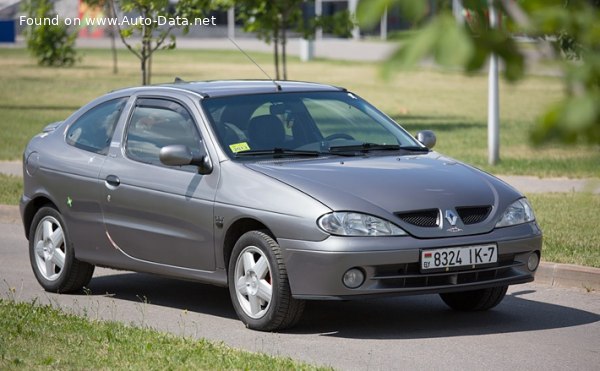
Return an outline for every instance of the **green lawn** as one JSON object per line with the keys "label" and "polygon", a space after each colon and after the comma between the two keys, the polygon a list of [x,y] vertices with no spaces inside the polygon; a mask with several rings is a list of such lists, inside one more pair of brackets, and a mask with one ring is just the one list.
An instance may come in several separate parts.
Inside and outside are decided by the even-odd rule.
{"label": "green lawn", "polygon": [[[551,145],[544,148],[532,148],[528,141],[528,134],[536,118],[544,107],[562,97],[562,88],[559,80],[551,77],[531,77],[515,85],[501,83],[501,164],[495,167],[487,166],[487,131],[486,127],[487,77],[482,74],[469,77],[459,73],[425,69],[401,73],[386,82],[380,79],[378,65],[367,63],[318,60],[304,64],[292,57],[289,64],[289,75],[292,79],[322,82],[346,87],[372,102],[413,132],[423,129],[434,129],[438,135],[438,151],[498,174],[524,174],[544,176],[600,177],[600,149],[596,147]],[[82,50],[83,62],[74,67],[62,69],[38,67],[24,49],[0,48],[0,159],[18,159],[28,139],[48,123],[66,118],[71,112],[92,99],[111,90],[139,84],[138,61],[126,50],[120,51],[119,75],[113,75],[111,71],[110,54],[108,50]],[[262,73],[239,52],[174,50],[158,52],[153,62],[153,82],[171,82],[176,75],[188,80],[201,80],[227,78],[263,78]],[[251,53],[268,72],[272,69],[270,54]]]}
{"label": "green lawn", "polygon": [[599,224],[598,212],[600,208],[600,195],[594,195],[587,193],[555,193],[551,194],[532,194],[528,195],[534,209],[537,220],[544,233],[544,242],[542,254],[542,260],[553,262],[576,264],[600,268],[600,234],[597,229]]}
{"label": "green lawn", "polygon": [[258,370],[314,370],[319,368],[285,358],[247,352],[233,349],[224,345],[203,340],[197,340],[169,335],[145,328],[132,327],[116,322],[99,322],[63,313],[51,307],[0,299],[0,369],[66,369],[89,370],[101,369],[106,370],[211,370],[215,369]]}
{"label": "green lawn", "polygon": [[23,183],[22,178],[3,174],[0,173],[0,205],[17,205],[20,197],[23,192]]}

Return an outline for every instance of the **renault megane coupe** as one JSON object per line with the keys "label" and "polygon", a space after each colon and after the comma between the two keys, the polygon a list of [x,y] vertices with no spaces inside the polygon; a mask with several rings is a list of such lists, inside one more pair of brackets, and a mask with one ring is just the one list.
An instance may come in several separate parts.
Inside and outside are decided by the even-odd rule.
{"label": "renault megane coupe", "polygon": [[45,290],[64,293],[80,290],[90,282],[95,266],[151,273],[228,287],[234,308],[244,325],[255,330],[274,331],[293,326],[300,319],[306,300],[358,299],[384,295],[437,294],[452,309],[469,311],[490,309],[502,301],[508,286],[532,281],[541,256],[542,235],[529,202],[520,192],[491,175],[431,150],[436,136],[430,131],[421,131],[415,137],[355,93],[342,88],[313,83],[261,81],[208,81],[130,88],[112,92],[89,103],[63,121],[50,124],[31,140],[24,151],[24,192],[20,205],[34,275]]}

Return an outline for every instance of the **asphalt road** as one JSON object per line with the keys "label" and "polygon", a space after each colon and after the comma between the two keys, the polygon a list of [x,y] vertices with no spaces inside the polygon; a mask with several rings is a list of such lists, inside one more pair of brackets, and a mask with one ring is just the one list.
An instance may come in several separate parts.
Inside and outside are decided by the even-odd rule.
{"label": "asphalt road", "polygon": [[237,320],[226,289],[129,272],[97,269],[88,292],[74,295],[58,295],[44,292],[37,283],[29,265],[26,241],[20,225],[3,223],[0,227],[0,295],[26,301],[36,300],[94,319],[121,321],[187,336],[202,337],[222,342],[237,348],[290,357],[316,364],[333,366],[338,369],[383,369],[560,370],[598,370],[600,363],[600,293],[574,289],[563,289],[535,284],[513,286],[505,300],[494,310],[483,313],[466,314],[449,311],[437,296],[422,296],[346,302],[309,302],[302,320],[296,328],[286,333],[259,333],[247,329]]}

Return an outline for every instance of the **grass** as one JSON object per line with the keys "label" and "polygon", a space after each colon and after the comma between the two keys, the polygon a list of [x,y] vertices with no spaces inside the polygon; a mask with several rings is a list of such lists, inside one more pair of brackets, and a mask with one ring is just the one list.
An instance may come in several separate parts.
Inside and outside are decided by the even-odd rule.
{"label": "grass", "polygon": [[[598,177],[600,173],[600,149],[596,147],[550,145],[541,149],[529,146],[528,135],[536,119],[546,106],[562,97],[562,88],[559,79],[534,75],[515,85],[501,83],[501,163],[494,167],[487,166],[487,159],[487,75],[477,74],[469,77],[459,73],[425,69],[397,74],[386,82],[379,78],[378,65],[370,63],[319,60],[303,64],[296,58],[289,58],[289,76],[293,79],[323,82],[346,87],[375,104],[414,133],[422,129],[434,129],[438,136],[437,151],[497,174],[523,174],[543,176]],[[111,90],[139,84],[138,61],[126,50],[119,51],[119,75],[112,75],[109,50],[82,50],[83,62],[72,68],[64,69],[38,67],[24,49],[0,48],[0,118],[0,159],[18,159],[28,139],[48,123],[65,118],[75,110],[92,99]],[[174,50],[157,52],[153,62],[153,82],[171,82],[176,75],[188,80],[200,80],[230,78],[264,78],[261,72],[239,52],[217,51]],[[251,53],[257,62],[270,72],[272,62],[269,54]]]}
{"label": "grass", "polygon": [[236,350],[224,345],[202,340],[195,340],[162,333],[146,328],[131,327],[115,322],[102,322],[94,321],[61,312],[51,307],[0,299],[0,369],[92,369],[187,370],[212,369],[316,370],[316,367],[294,361],[289,358],[276,357]]}
{"label": "grass", "polygon": [[556,193],[552,194],[532,194],[528,195],[534,209],[537,220],[544,233],[544,244],[542,254],[543,260],[552,262],[576,264],[600,268],[600,234],[598,230],[599,219],[597,213],[600,208],[600,195],[595,195],[588,193],[575,193],[561,194]]}
{"label": "grass", "polygon": [[23,185],[22,178],[3,174],[0,174],[0,205],[17,205],[20,197],[22,193]]}

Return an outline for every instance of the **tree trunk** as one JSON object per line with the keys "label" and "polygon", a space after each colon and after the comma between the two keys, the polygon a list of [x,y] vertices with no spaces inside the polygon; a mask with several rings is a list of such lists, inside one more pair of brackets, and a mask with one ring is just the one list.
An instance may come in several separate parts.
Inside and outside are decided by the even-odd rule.
{"label": "tree trunk", "polygon": [[[111,47],[113,64],[113,74],[118,74],[118,63],[117,54],[116,43],[115,39],[117,30],[115,25],[111,25],[109,28],[110,32]],[[115,18],[114,10],[112,6],[107,2],[106,4],[107,12],[110,18]]]}
{"label": "tree trunk", "polygon": [[111,31],[111,45],[113,64],[113,74],[117,74],[118,72],[118,66],[117,51],[116,46],[114,29],[112,30]]}
{"label": "tree trunk", "polygon": [[286,20],[284,17],[282,20],[281,36],[282,53],[282,64],[283,76],[283,80],[287,80],[287,65],[286,46],[287,42],[286,27]]}
{"label": "tree trunk", "polygon": [[279,66],[279,52],[278,54],[279,46],[279,30],[277,27],[274,31],[275,36],[273,41],[274,47],[274,54],[275,74],[275,79],[278,80],[280,79]]}
{"label": "tree trunk", "polygon": [[149,85],[151,84],[152,68],[152,54],[150,54],[148,58],[147,76],[147,84]]}
{"label": "tree trunk", "polygon": [[142,84],[144,85],[148,85],[149,81],[148,74],[148,61],[150,57],[150,52],[148,40],[146,36],[146,33],[144,28],[144,32],[142,34],[142,41],[141,60],[142,66],[141,64],[142,72]]}
{"label": "tree trunk", "polygon": [[143,54],[141,60],[140,58],[141,64],[142,81],[142,85],[146,85],[146,64],[147,60],[145,56]]}
{"label": "tree trunk", "polygon": [[[150,57],[151,52],[150,47],[150,37],[149,32],[151,32],[148,27],[144,24],[142,24],[141,35],[141,55],[142,81],[142,85],[148,85],[148,60]],[[145,18],[149,18],[150,11],[146,9],[141,11],[141,15]]]}

